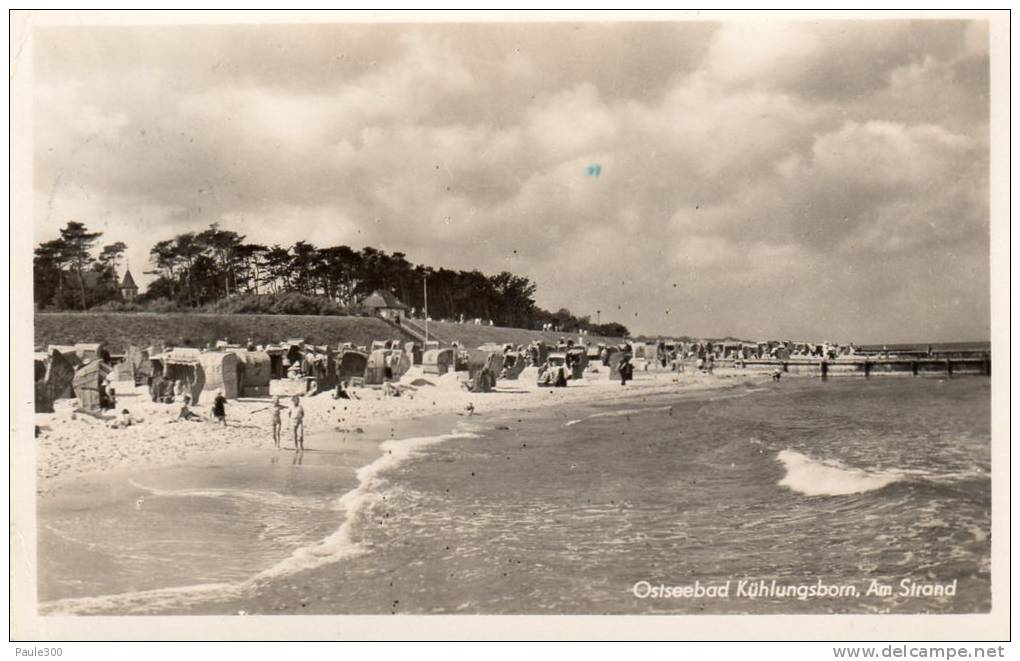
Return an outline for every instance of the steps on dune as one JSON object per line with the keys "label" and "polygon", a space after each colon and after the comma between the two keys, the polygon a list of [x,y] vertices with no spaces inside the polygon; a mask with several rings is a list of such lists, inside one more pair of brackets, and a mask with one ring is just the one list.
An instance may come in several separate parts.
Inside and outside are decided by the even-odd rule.
{"label": "steps on dune", "polygon": [[[415,320],[404,317],[399,323],[387,320],[387,323],[419,342],[424,343],[426,340],[426,335],[423,326]],[[443,339],[439,337],[430,329],[428,336],[428,340],[444,343]]]}

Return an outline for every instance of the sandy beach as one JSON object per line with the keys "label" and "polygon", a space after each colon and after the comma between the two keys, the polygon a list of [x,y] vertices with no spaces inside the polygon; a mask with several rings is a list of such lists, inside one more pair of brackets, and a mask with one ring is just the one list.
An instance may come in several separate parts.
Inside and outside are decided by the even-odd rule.
{"label": "sandy beach", "polygon": [[[49,431],[39,469],[58,473],[39,482],[40,612],[53,615],[132,614],[540,613],[795,612],[982,612],[988,608],[987,457],[987,383],[980,379],[772,380],[765,374],[737,370],[677,375],[652,370],[623,387],[599,374],[562,389],[538,389],[530,379],[501,383],[499,392],[483,395],[460,391],[452,377],[419,389],[413,398],[386,399],[369,388],[345,408],[327,396],[308,397],[305,452],[273,448],[264,401],[230,402],[228,428],[205,423],[167,423],[169,413],[151,405],[144,423],[126,429],[84,428],[79,416]],[[798,585],[809,579],[859,589],[855,599],[795,600],[746,598],[670,603],[635,598],[630,588],[641,580],[677,580],[685,575],[721,584],[735,576]],[[959,586],[960,595],[951,599],[878,598],[864,594],[869,581],[898,582],[908,572],[915,579]],[[941,416],[934,432],[916,432],[934,416]],[[615,567],[605,579],[587,580],[607,567]],[[857,560],[843,562],[849,548]],[[928,570],[909,572],[917,562]]]}
{"label": "sandy beach", "polygon": [[[180,463],[200,455],[231,450],[272,450],[270,398],[244,398],[228,401],[226,428],[210,421],[211,393],[206,393],[194,410],[203,416],[203,422],[176,421],[178,405],[152,403],[145,388],[140,387],[131,392],[118,391],[117,412],[126,408],[137,422],[126,428],[111,428],[112,414],[103,418],[74,412],[76,400],[58,400],[53,414],[37,414],[37,493],[45,494],[76,476],[136,468],[148,468]],[[420,367],[413,367],[400,381],[405,385],[421,378],[434,385],[422,385],[400,397],[384,397],[380,388],[356,389],[359,400],[334,400],[329,393],[301,398],[306,412],[306,437],[328,433],[353,438],[369,430],[391,428],[402,421],[432,416],[463,414],[470,403],[478,414],[604,401],[683,390],[722,387],[744,379],[759,380],[767,377],[747,370],[716,370],[715,374],[677,373],[639,365],[633,382],[622,388],[619,382],[608,380],[608,367],[572,382],[567,388],[539,388],[530,368],[517,380],[500,380],[494,392],[481,394],[467,392],[460,387],[458,377],[450,374],[439,377],[422,375]],[[283,411],[284,435],[283,448],[291,447],[287,425],[287,412]]]}
{"label": "sandy beach", "polygon": [[[379,483],[427,445],[453,440],[482,444],[474,430],[511,428],[495,423],[552,415],[570,429],[571,419],[592,405],[632,405],[673,393],[694,393],[764,382],[766,375],[740,370],[680,374],[641,367],[627,386],[608,379],[608,370],[589,374],[565,388],[539,388],[529,370],[518,381],[500,380],[495,392],[481,394],[463,391],[456,375],[425,376],[415,367],[401,379],[401,385],[430,382],[395,398],[383,396],[381,389],[358,388],[358,400],[335,400],[327,393],[302,398],[306,418],[305,452],[295,452],[287,435],[280,450],[274,448],[271,432],[271,398],[229,400],[226,428],[211,422],[206,397],[193,409],[205,416],[202,422],[176,422],[177,406],[152,403],[142,388],[132,395],[118,394],[117,408],[143,420],[124,429],[59,404],[55,413],[38,416],[38,497],[45,571],[38,586],[43,613],[145,612],[202,612],[232,595],[246,603],[248,591],[279,578],[305,572],[365,550],[352,529],[376,500]],[[115,571],[106,566],[110,543],[128,554]],[[177,530],[182,516],[190,525],[168,537],[161,530]],[[220,595],[210,606],[209,589]]]}

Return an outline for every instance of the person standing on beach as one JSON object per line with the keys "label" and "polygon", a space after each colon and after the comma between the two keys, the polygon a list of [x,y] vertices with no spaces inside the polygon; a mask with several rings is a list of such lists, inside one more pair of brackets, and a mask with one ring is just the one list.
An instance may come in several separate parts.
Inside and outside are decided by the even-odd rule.
{"label": "person standing on beach", "polygon": [[217,391],[213,406],[213,416],[217,423],[223,426],[226,426],[226,414],[225,410],[226,400],[222,391]]}
{"label": "person standing on beach", "polygon": [[619,367],[619,371],[621,378],[621,385],[625,386],[628,381],[633,379],[633,366],[630,360],[626,355],[621,361]]}
{"label": "person standing on beach", "polygon": [[280,402],[279,396],[274,396],[271,408],[272,414],[272,432],[275,448],[279,449],[281,444],[282,423],[281,416],[281,411],[284,407]]}
{"label": "person standing on beach", "polygon": [[300,402],[300,396],[294,395],[292,399],[292,406],[290,410],[290,420],[295,450],[299,451],[303,451],[303,434],[304,430],[303,423],[304,410]]}

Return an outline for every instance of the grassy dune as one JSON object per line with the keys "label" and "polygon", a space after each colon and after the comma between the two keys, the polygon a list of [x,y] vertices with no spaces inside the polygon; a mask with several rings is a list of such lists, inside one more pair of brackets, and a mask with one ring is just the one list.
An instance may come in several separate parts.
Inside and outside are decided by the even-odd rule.
{"label": "grassy dune", "polygon": [[[179,346],[189,345],[199,347],[220,339],[241,343],[251,338],[257,343],[275,342],[289,338],[303,338],[311,343],[336,345],[343,341],[365,346],[374,340],[393,339],[413,339],[398,332],[396,328],[377,318],[329,316],[216,314],[185,313],[35,313],[35,346],[43,348],[51,344],[73,344],[77,342],[106,342],[114,353],[121,351],[129,344],[141,347],[169,342]],[[474,347],[488,342],[523,344],[536,340],[555,342],[562,337],[578,340],[578,335],[456,323],[430,322],[430,333],[444,344],[455,341],[466,347]],[[592,338],[596,341],[618,342],[619,338]]]}
{"label": "grassy dune", "polygon": [[35,313],[35,345],[42,348],[50,344],[72,344],[76,342],[106,342],[114,352],[122,351],[129,343],[140,347],[169,342],[182,347],[186,340],[193,346],[200,347],[220,338],[243,344],[250,337],[257,343],[274,342],[289,338],[303,338],[311,343],[336,345],[342,341],[365,345],[376,339],[406,338],[393,327],[378,318],[329,316],[269,315],[237,315],[185,313],[166,314],[148,313]]}

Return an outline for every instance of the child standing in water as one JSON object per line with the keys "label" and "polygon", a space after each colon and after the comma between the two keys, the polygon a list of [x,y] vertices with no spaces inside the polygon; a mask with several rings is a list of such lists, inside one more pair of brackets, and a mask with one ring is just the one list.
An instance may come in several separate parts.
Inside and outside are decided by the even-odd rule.
{"label": "child standing in water", "polygon": [[281,416],[281,412],[284,407],[280,402],[279,396],[275,396],[271,405],[272,417],[272,432],[275,448],[279,449],[281,444],[282,423]]}
{"label": "child standing in water", "polygon": [[299,396],[295,395],[292,399],[293,404],[290,410],[290,420],[293,436],[295,450],[299,451],[303,451],[303,421],[304,411],[301,405]]}

